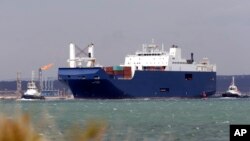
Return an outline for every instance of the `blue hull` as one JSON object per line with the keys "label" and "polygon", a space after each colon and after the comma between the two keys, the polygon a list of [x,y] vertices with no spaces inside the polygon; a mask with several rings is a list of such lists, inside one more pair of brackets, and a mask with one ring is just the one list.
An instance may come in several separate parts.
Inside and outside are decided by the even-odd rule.
{"label": "blue hull", "polygon": [[132,98],[143,98],[176,97],[188,97],[192,98],[199,97],[209,96],[215,94],[216,90],[216,72],[202,72],[168,71],[136,71],[133,78],[129,80],[125,79],[120,79],[113,76],[108,75],[102,68],[59,68],[58,79],[63,82],[69,86],[75,98],[98,98],[109,99]]}

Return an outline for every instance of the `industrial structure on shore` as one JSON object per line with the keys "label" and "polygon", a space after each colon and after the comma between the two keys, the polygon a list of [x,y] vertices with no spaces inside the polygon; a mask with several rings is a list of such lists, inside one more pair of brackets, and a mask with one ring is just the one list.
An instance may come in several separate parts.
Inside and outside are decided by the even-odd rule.
{"label": "industrial structure on shore", "polygon": [[[34,84],[37,83],[38,83],[38,89],[41,94],[41,96],[43,96],[50,99],[50,98],[55,99],[60,98],[65,98],[69,97],[69,94],[66,94],[65,90],[61,90],[57,89],[54,88],[54,81],[56,80],[51,77],[43,77],[43,71],[46,71],[50,69],[53,65],[52,63],[47,65],[46,65],[39,68],[38,71],[38,79],[36,82],[34,79]],[[24,95],[24,91],[28,88],[21,86],[29,82],[25,81],[22,81],[20,72],[17,73],[16,84],[16,90],[7,90],[9,89],[0,90],[0,99],[19,99]],[[33,78],[32,79],[33,81]]]}

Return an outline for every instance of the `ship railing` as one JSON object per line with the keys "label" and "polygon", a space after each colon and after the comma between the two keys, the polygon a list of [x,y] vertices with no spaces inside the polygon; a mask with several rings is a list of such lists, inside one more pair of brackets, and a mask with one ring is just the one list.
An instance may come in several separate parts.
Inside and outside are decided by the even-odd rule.
{"label": "ship railing", "polygon": [[216,66],[212,65],[197,65],[196,70],[199,71],[206,71],[215,72],[216,70]]}

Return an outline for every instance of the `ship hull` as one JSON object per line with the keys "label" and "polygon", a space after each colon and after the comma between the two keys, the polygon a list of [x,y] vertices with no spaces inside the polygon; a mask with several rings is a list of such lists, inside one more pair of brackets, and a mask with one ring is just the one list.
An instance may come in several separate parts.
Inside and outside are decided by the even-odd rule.
{"label": "ship hull", "polygon": [[195,72],[187,71],[189,72],[181,71],[135,71],[134,77],[131,79],[123,79],[115,76],[111,76],[106,73],[102,68],[98,68],[59,68],[58,75],[59,80],[68,85],[72,92],[75,98],[91,98],[110,99],[133,98],[148,98],[181,97],[185,98],[186,97],[195,98],[213,95],[216,91],[216,72]]}
{"label": "ship hull", "polygon": [[226,93],[224,93],[223,92],[222,97],[242,97],[238,94]]}
{"label": "ship hull", "polygon": [[45,97],[43,96],[29,95],[24,95],[20,98],[27,99],[32,99],[45,100]]}

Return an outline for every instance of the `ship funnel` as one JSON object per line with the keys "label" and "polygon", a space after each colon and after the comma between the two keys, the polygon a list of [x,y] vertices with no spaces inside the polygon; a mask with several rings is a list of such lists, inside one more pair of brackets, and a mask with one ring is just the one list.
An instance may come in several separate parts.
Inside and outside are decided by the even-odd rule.
{"label": "ship funnel", "polygon": [[70,51],[69,58],[69,64],[70,68],[75,68],[76,66],[76,60],[75,62],[76,57],[75,48],[75,44],[71,43],[70,43],[69,47]]}
{"label": "ship funnel", "polygon": [[195,54],[191,53],[191,58],[192,64],[194,61],[194,55]]}
{"label": "ship funnel", "polygon": [[92,42],[89,46],[88,44],[88,56],[87,67],[94,67],[95,65],[94,51],[94,45]]}
{"label": "ship funnel", "polygon": [[92,42],[88,47],[88,56],[89,58],[93,58],[94,56],[94,44]]}

